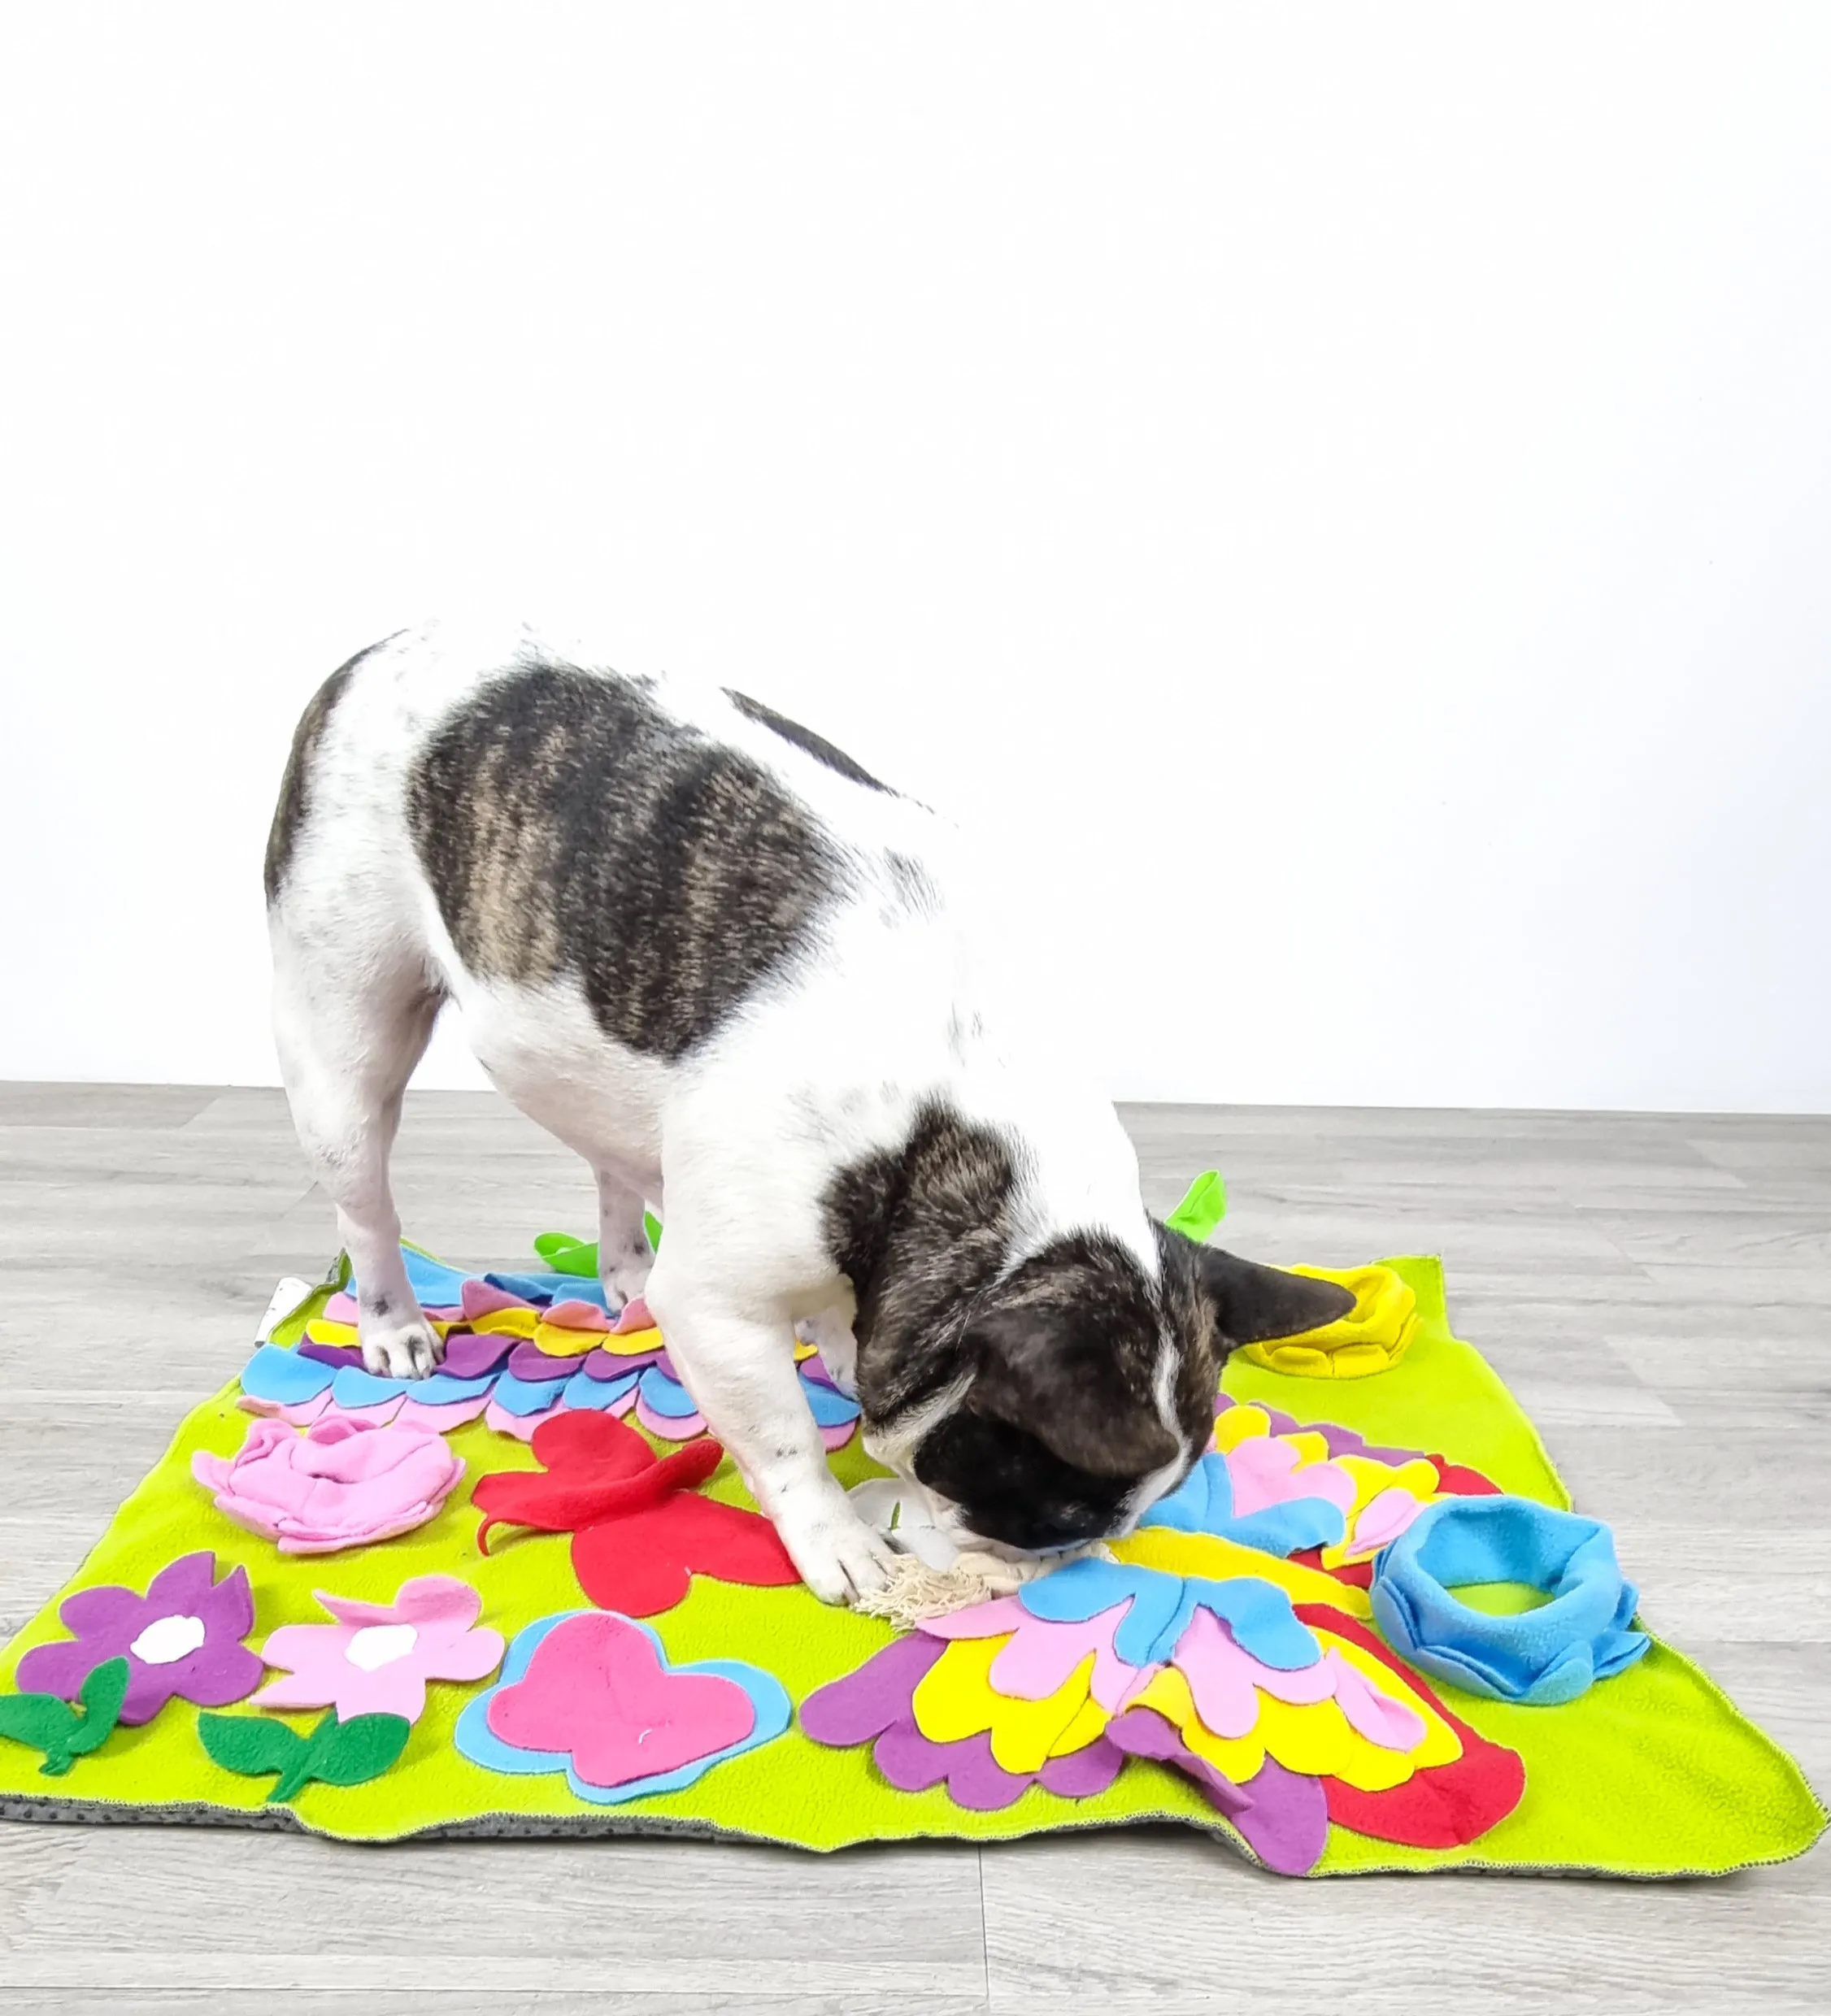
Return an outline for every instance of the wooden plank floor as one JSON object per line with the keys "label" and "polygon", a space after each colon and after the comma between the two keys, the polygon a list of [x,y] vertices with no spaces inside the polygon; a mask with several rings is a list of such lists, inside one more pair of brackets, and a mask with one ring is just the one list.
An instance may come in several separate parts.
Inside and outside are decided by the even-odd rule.
{"label": "wooden plank floor", "polygon": [[[229,1831],[0,1826],[0,2008],[81,2011],[277,2009],[292,2016],[723,2010],[874,2012],[1395,2009],[1831,2009],[1831,1853],[1712,1883],[1661,1886],[1448,1876],[1304,1884],[1263,1876],[1207,1841],[1163,1829],[1005,1845],[859,1851],[822,1860],[762,1849],[644,1842],[469,1844],[374,1849]],[[1694,1654],[1831,1789],[1831,1120],[1160,1107],[1128,1110],[1157,1209],[1210,1162],[1229,1178],[1229,1243],[1260,1258],[1346,1263],[1400,1250],[1444,1253],[1456,1327],[1485,1351],[1534,1415],[1583,1508],[1612,1521],[1651,1623]],[[317,1271],[334,1245],[330,1210],[307,1180],[278,1094],[265,1091],[0,1085],[0,1634],[10,1634],[68,1575],[190,1406],[233,1372],[276,1276]],[[412,1100],[396,1164],[410,1232],[458,1261],[501,1262],[537,1229],[591,1223],[583,1167],[490,1096],[427,1093]]]}

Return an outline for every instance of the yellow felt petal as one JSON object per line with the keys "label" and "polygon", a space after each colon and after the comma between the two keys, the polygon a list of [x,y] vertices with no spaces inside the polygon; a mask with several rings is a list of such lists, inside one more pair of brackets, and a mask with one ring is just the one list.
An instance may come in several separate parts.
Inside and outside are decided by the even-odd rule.
{"label": "yellow felt petal", "polygon": [[327,1319],[320,1316],[309,1319],[305,1327],[305,1336],[309,1341],[326,1346],[353,1347],[359,1344],[359,1333],[356,1326]]}
{"label": "yellow felt petal", "polygon": [[815,1354],[818,1348],[815,1345],[798,1338],[795,1342],[794,1354],[796,1361],[799,1362]]}
{"label": "yellow felt petal", "polygon": [[1328,1441],[1323,1435],[1315,1430],[1298,1430],[1280,1438],[1296,1453],[1298,1469],[1311,1464],[1331,1460]]}
{"label": "yellow felt petal", "polygon": [[1355,1499],[1347,1520],[1350,1531],[1357,1514],[1384,1491],[1394,1487],[1403,1488],[1424,1502],[1439,1496],[1441,1479],[1434,1465],[1424,1458],[1414,1458],[1398,1465],[1389,1465],[1372,1458],[1348,1453],[1333,1459],[1355,1486]]}
{"label": "yellow felt petal", "polygon": [[1220,1579],[1246,1575],[1274,1583],[1297,1602],[1327,1603],[1360,1620],[1372,1614],[1367,1592],[1298,1563],[1285,1561],[1220,1536],[1162,1527],[1146,1527],[1110,1545],[1115,1560],[1171,1573]]}
{"label": "yellow felt petal", "polygon": [[1463,1755],[1463,1744],[1455,1731],[1429,1703],[1379,1658],[1352,1640],[1320,1629],[1315,1634],[1326,1652],[1333,1651],[1365,1676],[1379,1692],[1411,1709],[1422,1719],[1426,1731],[1423,1742],[1407,1755],[1415,1771],[1455,1762]]}
{"label": "yellow felt petal", "polygon": [[1224,1454],[1246,1440],[1267,1435],[1270,1429],[1269,1418],[1263,1410],[1253,1405],[1237,1405],[1216,1417],[1212,1445]]}
{"label": "yellow felt petal", "polygon": [[599,1333],[594,1337],[597,1345],[614,1355],[635,1356],[650,1354],[662,1349],[662,1337],[659,1328],[651,1327],[620,1335]]}
{"label": "yellow felt petal", "polygon": [[1163,1715],[1177,1728],[1188,1747],[1237,1784],[1255,1775],[1263,1763],[1265,1751],[1256,1729],[1243,1737],[1232,1740],[1217,1736],[1201,1721],[1185,1678],[1176,1667],[1165,1666],[1127,1705],[1150,1707]]}
{"label": "yellow felt petal", "polygon": [[533,1337],[539,1323],[538,1312],[531,1308],[512,1307],[489,1312],[472,1320],[469,1327],[477,1334],[513,1336],[527,1339]]}
{"label": "yellow felt petal", "polygon": [[535,1349],[544,1355],[559,1358],[569,1358],[589,1352],[595,1346],[609,1341],[607,1333],[574,1329],[541,1320],[527,1333]]}
{"label": "yellow felt petal", "polygon": [[1259,1721],[1255,1731],[1272,1756],[1287,1768],[1308,1776],[1336,1776],[1361,1791],[1375,1792],[1390,1788],[1407,1781],[1416,1767],[1415,1757],[1375,1745],[1353,1729],[1333,1698],[1307,1705],[1291,1705],[1262,1693]]}
{"label": "yellow felt petal", "polygon": [[1112,1716],[1090,1693],[1051,1746],[1050,1756],[1066,1756],[1088,1746],[1103,1731]]}
{"label": "yellow felt petal", "polygon": [[1037,1771],[1088,1698],[1094,1658],[1090,1653],[1060,1689],[1041,1701],[1024,1701],[996,1692],[989,1679],[991,1664],[1010,1639],[1009,1634],[983,1639],[953,1640],[915,1689],[911,1707],[920,1733],[937,1742],[959,1740],[989,1730],[994,1760],[1009,1772]]}

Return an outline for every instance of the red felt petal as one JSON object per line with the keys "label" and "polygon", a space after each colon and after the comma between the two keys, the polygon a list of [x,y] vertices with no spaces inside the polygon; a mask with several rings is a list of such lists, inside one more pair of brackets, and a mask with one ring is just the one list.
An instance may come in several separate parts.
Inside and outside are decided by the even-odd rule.
{"label": "red felt petal", "polygon": [[759,1587],[788,1586],[801,1579],[772,1523],[761,1514],[714,1500],[696,1497],[680,1498],[672,1505],[668,1540],[694,1572],[706,1574],[721,1580]]}
{"label": "red felt petal", "polygon": [[1374,1838],[1421,1849],[1450,1849],[1473,1842],[1516,1809],[1524,1791],[1524,1766],[1518,1753],[1488,1740],[1448,1710],[1432,1688],[1368,1627],[1326,1605],[1298,1605],[1295,1613],[1305,1624],[1345,1637],[1376,1656],[1445,1719],[1463,1743],[1463,1756],[1454,1762],[1417,1771],[1406,1784],[1381,1792],[1363,1792],[1332,1776],[1322,1779],[1331,1821]]}
{"label": "red felt petal", "polygon": [[1442,1456],[1431,1456],[1430,1460],[1438,1470],[1442,1490],[1459,1495],[1471,1496],[1501,1495],[1500,1488],[1481,1472],[1463,1466],[1452,1464]]}
{"label": "red felt petal", "polygon": [[668,1548],[666,1530],[674,1505],[666,1503],[576,1532],[572,1544],[572,1566],[583,1592],[594,1605],[641,1618],[655,1615],[682,1601],[691,1588],[689,1571]]}
{"label": "red felt petal", "polygon": [[786,1586],[800,1579],[772,1523],[757,1514],[698,1497],[681,1496],[633,1514],[595,1525],[576,1536],[572,1553],[575,1573],[592,1603],[636,1617],[648,1617],[671,1607],[687,1595],[693,1572],[750,1587]]}
{"label": "red felt petal", "polygon": [[548,1416],[535,1428],[530,1445],[537,1460],[549,1471],[589,1469],[598,1480],[633,1477],[655,1464],[655,1454],[641,1435],[615,1418],[597,1410],[577,1409]]}

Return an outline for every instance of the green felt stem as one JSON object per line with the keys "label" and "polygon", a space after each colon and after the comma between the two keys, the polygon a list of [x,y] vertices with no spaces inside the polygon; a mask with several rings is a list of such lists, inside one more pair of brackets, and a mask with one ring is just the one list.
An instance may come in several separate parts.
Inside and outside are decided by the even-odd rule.
{"label": "green felt stem", "polygon": [[1224,1184],[1218,1171],[1208,1170],[1195,1178],[1181,1201],[1164,1221],[1167,1227],[1198,1244],[1204,1243],[1220,1223],[1227,1210]]}
{"label": "green felt stem", "polygon": [[71,1770],[76,1759],[100,1748],[115,1728],[131,1676],[128,1660],[121,1657],[98,1665],[84,1679],[77,1696],[82,1712],[54,1695],[28,1692],[0,1697],[0,1735],[43,1753],[40,1775],[61,1777]]}

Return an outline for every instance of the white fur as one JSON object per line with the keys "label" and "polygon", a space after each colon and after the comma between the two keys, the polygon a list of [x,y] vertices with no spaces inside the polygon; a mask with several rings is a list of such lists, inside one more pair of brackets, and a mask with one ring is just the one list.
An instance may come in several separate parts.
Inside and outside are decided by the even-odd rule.
{"label": "white fur", "polygon": [[[437,1349],[407,1288],[386,1165],[402,1092],[429,1035],[439,993],[456,1001],[476,1056],[508,1097],[585,1157],[598,1176],[603,1274],[614,1297],[645,1292],[693,1396],[817,1594],[833,1601],[881,1586],[889,1554],[833,1479],[793,1366],[795,1323],[816,1325],[842,1362],[854,1306],[824,1240],[820,1198],[837,1168],[902,1141],[921,1101],[937,1094],[1007,1138],[1018,1162],[1024,1251],[1076,1228],[1107,1232],[1157,1271],[1133,1152],[1107,1100],[1068,1068],[1046,1067],[1047,1027],[1014,986],[989,979],[953,830],[917,803],[848,781],[738,712],[722,693],[664,680],[656,698],[680,718],[742,749],[807,805],[853,858],[858,884],[791,981],[761,990],[707,1043],[677,1065],[633,1053],[604,1037],[576,985],[508,986],[466,970],[418,866],[403,814],[408,766],[440,719],[531,646],[527,632],[494,639],[431,627],[400,635],[362,661],[330,718],[311,780],[311,805],[272,923],[276,1043],[300,1138],[333,1201],[359,1279],[390,1301],[387,1319],[361,1319],[364,1359],[376,1371],[424,1371]],[[884,857],[891,848],[924,868],[937,900],[915,908],[899,902]],[[640,1229],[645,1199],[664,1215],[668,1234],[651,1273]],[[603,662],[563,644],[573,664]]]}

